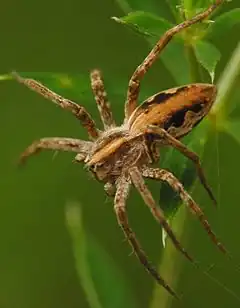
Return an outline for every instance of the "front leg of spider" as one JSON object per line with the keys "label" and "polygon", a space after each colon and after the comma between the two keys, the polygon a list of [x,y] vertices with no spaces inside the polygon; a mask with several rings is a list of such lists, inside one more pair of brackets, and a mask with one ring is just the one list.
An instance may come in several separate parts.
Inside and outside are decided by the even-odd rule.
{"label": "front leg of spider", "polygon": [[15,72],[11,73],[15,79],[20,83],[24,84],[26,86],[62,108],[62,109],[70,111],[80,122],[82,125],[87,131],[90,139],[95,139],[100,136],[99,135],[99,131],[96,127],[95,123],[90,115],[84,107],[79,105],[72,101],[63,97],[52,91],[45,86],[39,82],[33,79],[25,78],[22,77]]}
{"label": "front leg of spider", "polygon": [[52,137],[50,138],[43,138],[32,143],[21,155],[19,159],[19,163],[25,163],[28,158],[33,155],[38,153],[43,150],[67,151],[71,152],[75,152],[80,153],[77,155],[82,155],[85,159],[92,146],[92,142],[88,141],[84,141],[82,140],[70,138],[56,137]]}
{"label": "front leg of spider", "polygon": [[126,211],[126,201],[128,196],[131,183],[129,178],[123,176],[118,179],[117,184],[117,188],[114,200],[114,209],[117,217],[118,223],[122,229],[124,233],[126,238],[132,247],[135,254],[139,260],[150,274],[152,275],[157,282],[167,290],[170,294],[179,299],[176,293],[172,289],[158,273],[148,260],[147,256],[137,240],[135,235],[130,226],[128,222],[128,219]]}
{"label": "front leg of spider", "polygon": [[108,100],[106,91],[105,89],[103,80],[101,74],[99,70],[93,70],[90,75],[92,89],[93,91],[101,119],[104,126],[105,131],[106,130],[112,127],[115,127],[116,125],[110,108],[110,104]]}
{"label": "front leg of spider", "polygon": [[175,26],[167,31],[160,39],[156,44],[148,55],[144,60],[137,68],[133,74],[129,82],[127,94],[127,98],[125,104],[125,121],[127,121],[133,112],[136,108],[140,89],[140,83],[143,78],[148,71],[157,59],[162,51],[172,39],[175,35],[194,24],[199,22],[203,20],[209,16],[214,10],[223,3],[223,0],[218,0],[207,9],[203,12],[195,16],[191,19],[183,22]]}

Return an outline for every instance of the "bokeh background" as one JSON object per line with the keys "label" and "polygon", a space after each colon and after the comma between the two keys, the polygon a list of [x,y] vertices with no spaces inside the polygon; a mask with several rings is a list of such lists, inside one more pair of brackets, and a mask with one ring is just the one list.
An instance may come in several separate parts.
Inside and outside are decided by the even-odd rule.
{"label": "bokeh background", "polygon": [[[111,200],[106,199],[102,185],[98,183],[79,165],[72,164],[73,154],[61,153],[53,157],[53,153],[43,153],[29,162],[25,168],[17,168],[16,163],[19,153],[32,141],[44,136],[61,136],[86,138],[86,133],[70,115],[13,81],[1,81],[0,86],[0,118],[1,124],[0,137],[1,143],[0,162],[1,166],[0,189],[1,194],[0,211],[0,308],[19,308],[90,307],[76,271],[71,239],[66,224],[65,212],[67,203],[76,202],[81,205],[82,221],[88,239],[93,239],[106,257],[99,265],[103,269],[100,275],[95,273],[94,280],[98,280],[114,266],[116,274],[107,286],[110,304],[102,307],[118,307],[111,304],[111,294],[116,300],[120,283],[129,291],[123,300],[119,295],[119,307],[138,307],[142,308],[149,307],[154,286],[153,280],[142,268],[131,252],[116,222]],[[19,1],[4,1],[1,5],[0,32],[1,41],[0,56],[0,73],[5,74],[12,70],[23,72],[49,72],[80,73],[86,77],[92,68],[99,68],[114,87],[110,97],[114,113],[119,123],[123,115],[123,102],[128,80],[134,69],[148,52],[149,46],[140,36],[111,20],[110,16],[123,16],[123,12],[116,2],[108,0],[100,1],[93,0],[60,2],[43,0],[39,2],[23,0]],[[204,154],[203,163],[210,183],[217,195],[219,206],[216,211],[198,184],[193,194],[205,210],[214,228],[234,256],[234,261],[222,256],[212,244],[198,222],[189,214],[184,222],[183,244],[207,270],[211,264],[215,264],[210,272],[240,296],[240,275],[234,264],[240,263],[239,217],[240,213],[239,166],[240,148],[234,139],[222,132],[209,140]],[[176,269],[177,289],[184,299],[182,303],[171,301],[168,307],[239,307],[240,303],[221,286],[212,282],[177,253],[173,258]],[[161,230],[149,213],[138,195],[134,192],[131,196],[128,206],[131,223],[152,261],[158,265],[162,251]],[[143,82],[142,99],[160,90],[174,86],[174,80],[159,60]],[[239,26],[234,26],[229,34],[214,42],[223,54],[217,70],[218,77],[239,40]],[[92,113],[99,120],[93,98],[82,102]],[[164,17],[171,17],[167,7],[155,0],[155,6]],[[232,94],[233,101],[239,101],[239,79]],[[159,183],[150,183],[155,197],[159,199]],[[225,10],[239,7],[239,0],[233,0]],[[76,92],[71,98],[78,99]],[[98,264],[97,254],[94,263]],[[240,113],[236,110],[233,116]]]}

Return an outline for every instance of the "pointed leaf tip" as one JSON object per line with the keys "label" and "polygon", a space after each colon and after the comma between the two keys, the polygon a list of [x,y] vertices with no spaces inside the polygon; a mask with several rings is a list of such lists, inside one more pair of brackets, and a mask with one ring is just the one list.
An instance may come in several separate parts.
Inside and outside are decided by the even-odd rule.
{"label": "pointed leaf tip", "polygon": [[213,83],[215,75],[215,70],[218,63],[221,57],[221,54],[217,48],[212,44],[208,42],[203,40],[198,40],[194,46],[195,55],[198,61],[208,72],[211,78],[211,82]]}

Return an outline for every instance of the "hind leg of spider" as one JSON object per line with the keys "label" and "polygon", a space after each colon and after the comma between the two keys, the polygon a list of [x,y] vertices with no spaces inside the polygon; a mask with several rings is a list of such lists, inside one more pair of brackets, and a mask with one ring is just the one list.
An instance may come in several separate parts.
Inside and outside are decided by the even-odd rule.
{"label": "hind leg of spider", "polygon": [[201,209],[195,202],[191,197],[185,190],[183,186],[179,180],[170,172],[166,170],[162,169],[158,169],[145,167],[142,171],[142,175],[147,178],[149,178],[162,181],[167,183],[174,191],[178,193],[181,199],[190,209],[198,218],[214,244],[224,253],[228,253],[224,246],[218,239],[212,229],[205,215]]}
{"label": "hind leg of spider", "polygon": [[149,69],[157,59],[161,52],[176,34],[196,23],[197,23],[208,17],[216,8],[222,4],[224,0],[216,0],[214,4],[213,4],[207,9],[203,12],[198,14],[191,19],[185,21],[180,24],[175,26],[167,31],[159,40],[144,60],[137,68],[133,74],[129,82],[128,86],[127,97],[125,105],[125,121],[129,118],[136,107],[140,89],[140,83],[142,79]]}
{"label": "hind leg of spider", "polygon": [[124,233],[126,238],[132,247],[135,254],[139,260],[148,272],[148,273],[152,275],[157,282],[161,285],[172,295],[177,298],[179,297],[176,294],[172,289],[158,273],[155,269],[150,263],[145,253],[138,242],[134,233],[129,225],[126,210],[126,199],[127,199],[131,183],[130,180],[123,176],[117,180],[117,188],[114,200],[114,208],[117,218],[118,222]]}
{"label": "hind leg of spider", "polygon": [[104,85],[104,83],[99,70],[93,70],[90,75],[92,89],[95,96],[95,100],[97,104],[98,108],[105,131],[106,130],[112,127],[115,127],[116,125],[110,108],[110,104],[108,100]]}
{"label": "hind leg of spider", "polygon": [[165,145],[171,146],[175,148],[179,151],[185,156],[193,162],[196,168],[198,176],[204,188],[207,192],[210,198],[214,203],[215,207],[217,204],[217,202],[211,189],[207,182],[203,169],[200,162],[199,156],[195,153],[189,149],[183,143],[172,136],[165,130],[156,126],[149,126],[149,132],[153,133],[158,134],[160,138],[159,143],[164,142]]}
{"label": "hind leg of spider", "polygon": [[92,146],[92,142],[88,141],[83,141],[78,139],[68,138],[57,137],[53,137],[51,138],[43,138],[32,143],[21,155],[19,161],[20,163],[24,163],[31,156],[38,153],[43,149],[48,150],[67,151],[76,152],[78,153],[86,156],[89,152]]}
{"label": "hind leg of spider", "polygon": [[166,219],[162,210],[157,206],[155,201],[153,198],[151,193],[147,187],[145,183],[140,170],[136,167],[132,167],[129,171],[131,178],[132,182],[142,197],[144,201],[149,208],[154,217],[160,224],[164,229],[173,243],[176,248],[177,249],[189,260],[196,265],[198,264],[193,260],[193,259],[181,245],[179,241],[177,239],[172,229]]}
{"label": "hind leg of spider", "polygon": [[32,79],[24,78],[19,75],[15,72],[11,73],[15,79],[20,83],[24,84],[25,85],[32,90],[38,93],[47,99],[51,101],[59,106],[63,109],[68,110],[79,120],[82,125],[87,131],[90,139],[95,139],[100,136],[99,135],[100,131],[96,128],[95,123],[89,114],[84,107],[77,104],[68,99],[65,98],[57,94],[46,87],[39,82]]}

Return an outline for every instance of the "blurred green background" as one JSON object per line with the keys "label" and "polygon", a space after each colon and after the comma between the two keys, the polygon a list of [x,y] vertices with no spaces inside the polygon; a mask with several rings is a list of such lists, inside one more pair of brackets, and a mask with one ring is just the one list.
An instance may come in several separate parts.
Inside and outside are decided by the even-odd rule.
{"label": "blurred green background", "polygon": [[[154,282],[141,266],[131,252],[116,221],[111,200],[106,199],[102,185],[94,180],[80,165],[72,164],[73,155],[61,152],[53,158],[53,153],[43,153],[29,162],[25,168],[16,168],[17,157],[25,147],[34,140],[46,136],[60,136],[86,138],[86,133],[72,117],[34,93],[12,81],[1,81],[0,86],[1,109],[0,113],[1,167],[0,189],[1,193],[0,216],[0,307],[9,308],[90,307],[76,273],[71,240],[66,224],[65,211],[67,202],[77,202],[81,204],[83,225],[89,239],[93,239],[106,255],[104,269],[111,270],[110,262],[117,269],[112,281],[107,287],[110,295],[115,294],[122,284],[130,291],[124,300],[126,307],[148,307],[151,300]],[[110,99],[113,111],[119,123],[123,115],[123,104],[129,76],[149,51],[149,45],[140,36],[111,20],[110,16],[121,16],[125,14],[115,1],[78,1],[60,2],[44,0],[40,2],[23,0],[19,1],[4,1],[1,5],[0,33],[1,41],[1,54],[0,70],[2,74],[15,70],[22,72],[55,72],[78,73],[87,76],[91,69],[100,68],[107,80],[111,80]],[[239,217],[240,213],[239,166],[240,148],[234,139],[225,134],[221,133],[209,140],[203,159],[204,169],[219,201],[219,207],[216,211],[199,185],[194,192],[194,197],[206,212],[213,227],[234,256],[235,261],[229,260],[217,251],[198,222],[189,213],[182,243],[207,270],[209,265],[216,264],[211,273],[240,296],[240,273],[235,270],[234,264],[240,263]],[[220,286],[209,280],[178,253],[176,259],[177,290],[185,299],[180,303],[173,300],[168,307],[239,307],[240,303]],[[157,265],[162,251],[161,230],[149,213],[139,196],[134,192],[129,199],[128,208],[132,226],[151,260]],[[159,60],[143,82],[142,99],[163,89],[175,86],[174,80]],[[218,77],[239,40],[239,26],[234,26],[229,34],[214,42],[223,55],[217,69]],[[162,1],[152,1],[162,17],[169,18],[170,13]],[[86,99],[82,104],[99,120],[93,99]],[[239,101],[239,79],[232,94],[232,100]],[[159,199],[159,183],[150,183],[155,197]],[[223,10],[239,7],[239,0],[232,0]],[[78,100],[76,92],[70,98]],[[94,279],[102,281],[97,274]]]}

